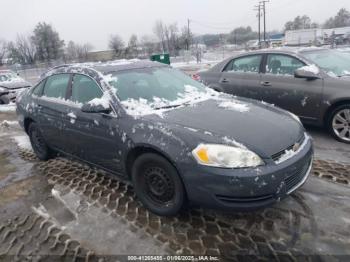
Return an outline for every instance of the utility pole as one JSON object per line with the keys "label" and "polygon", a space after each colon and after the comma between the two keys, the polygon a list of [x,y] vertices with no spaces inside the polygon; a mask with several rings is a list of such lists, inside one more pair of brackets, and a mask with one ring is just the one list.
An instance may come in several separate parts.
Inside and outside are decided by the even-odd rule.
{"label": "utility pole", "polygon": [[190,19],[187,19],[187,41],[186,41],[187,43],[186,48],[187,46],[187,50],[189,50],[190,40]]}
{"label": "utility pole", "polygon": [[258,45],[259,43],[259,48],[261,48],[261,5],[259,2],[259,5],[256,5],[254,10],[257,11],[258,11],[258,16],[257,14],[258,20],[258,32],[259,40]]}
{"label": "utility pole", "polygon": [[268,0],[262,0],[264,1],[260,1],[259,4],[259,5],[262,4],[264,20],[264,44],[266,44],[266,3],[270,1]]}

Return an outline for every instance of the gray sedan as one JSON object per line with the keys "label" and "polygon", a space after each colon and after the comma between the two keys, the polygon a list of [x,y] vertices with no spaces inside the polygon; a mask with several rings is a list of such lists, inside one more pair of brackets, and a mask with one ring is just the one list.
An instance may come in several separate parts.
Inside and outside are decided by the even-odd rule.
{"label": "gray sedan", "polygon": [[239,96],[262,100],[290,111],[299,116],[304,123],[320,126],[325,126],[334,137],[341,142],[350,143],[350,54],[322,48],[310,48],[296,49],[287,48],[283,49],[274,49],[251,52],[227,59],[207,71],[199,73],[199,78],[206,84],[218,91],[225,92]]}

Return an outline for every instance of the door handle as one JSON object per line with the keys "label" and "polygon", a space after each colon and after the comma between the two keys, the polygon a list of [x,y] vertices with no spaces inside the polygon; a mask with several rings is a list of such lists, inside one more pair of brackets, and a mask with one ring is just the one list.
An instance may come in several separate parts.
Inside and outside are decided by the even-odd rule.
{"label": "door handle", "polygon": [[271,83],[267,81],[262,81],[261,84],[263,86],[271,86]]}
{"label": "door handle", "polygon": [[221,83],[228,83],[229,81],[229,80],[225,78],[221,80]]}

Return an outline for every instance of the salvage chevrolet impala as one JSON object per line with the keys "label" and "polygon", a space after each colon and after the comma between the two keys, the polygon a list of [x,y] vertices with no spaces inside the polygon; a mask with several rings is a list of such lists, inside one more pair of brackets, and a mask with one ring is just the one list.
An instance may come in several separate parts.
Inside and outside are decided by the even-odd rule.
{"label": "salvage chevrolet impala", "polygon": [[144,206],[156,214],[168,216],[176,214],[188,203],[207,207],[234,210],[250,210],[270,205],[289,195],[305,182],[311,170],[313,150],[311,141],[297,117],[288,112],[270,105],[247,99],[241,99],[214,91],[174,69],[158,63],[141,61],[67,65],[54,68],[43,76],[38,84],[21,95],[17,100],[17,112],[20,124],[29,136],[34,151],[42,161],[52,157],[56,151],[79,160],[131,181],[137,196]]}

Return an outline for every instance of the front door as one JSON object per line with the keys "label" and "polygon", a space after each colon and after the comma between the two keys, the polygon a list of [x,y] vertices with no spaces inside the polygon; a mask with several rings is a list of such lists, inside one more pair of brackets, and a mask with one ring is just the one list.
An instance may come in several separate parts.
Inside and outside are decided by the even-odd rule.
{"label": "front door", "polygon": [[70,100],[78,106],[73,106],[69,108],[69,112],[65,116],[65,122],[69,135],[69,140],[72,146],[70,153],[77,156],[82,159],[89,162],[100,166],[113,172],[117,172],[121,171],[121,160],[119,152],[119,148],[121,144],[121,137],[119,136],[118,119],[112,111],[110,114],[98,113],[87,113],[81,111],[81,106],[91,100],[101,98],[103,94],[102,90],[95,80],[85,75],[75,74],[73,77]]}
{"label": "front door", "polygon": [[261,84],[261,88],[263,96],[262,100],[275,105],[292,112],[305,120],[313,121],[318,118],[320,111],[320,105],[322,97],[323,85],[323,79],[310,80],[297,78],[294,77],[294,71],[299,68],[305,66],[305,63],[293,56],[281,54],[268,54],[266,60],[265,74],[262,74]]}

